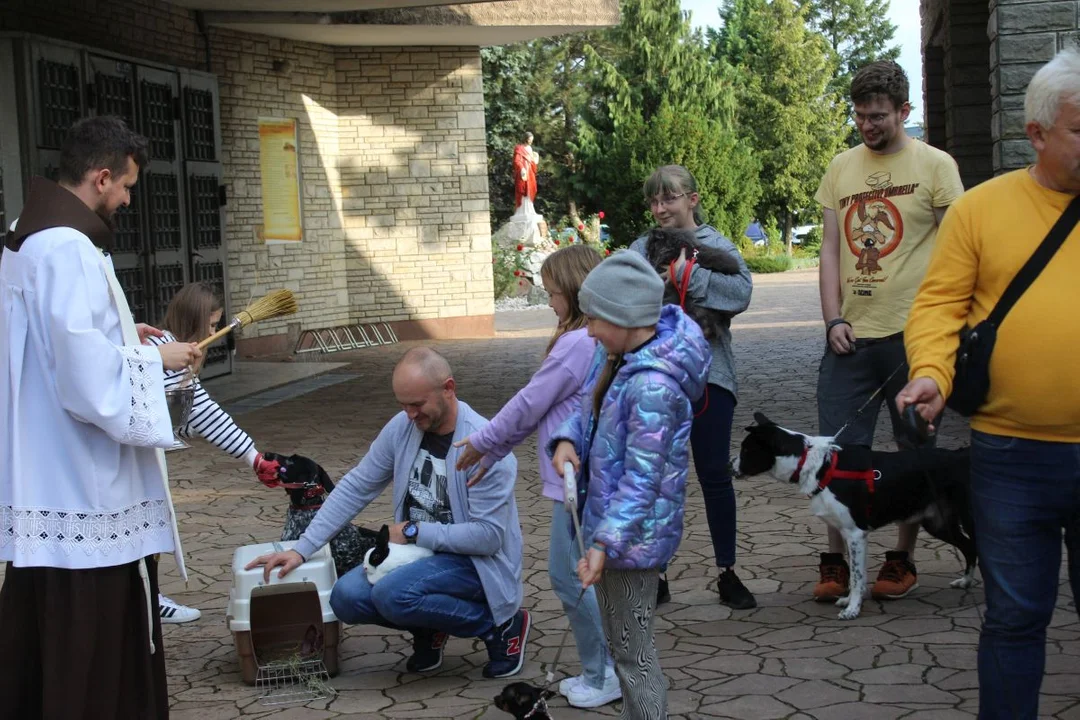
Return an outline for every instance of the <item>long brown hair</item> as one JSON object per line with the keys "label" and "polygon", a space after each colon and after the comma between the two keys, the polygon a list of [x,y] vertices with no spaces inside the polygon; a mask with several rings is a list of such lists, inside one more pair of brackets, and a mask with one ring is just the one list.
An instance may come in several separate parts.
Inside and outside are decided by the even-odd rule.
{"label": "long brown hair", "polygon": [[173,334],[178,342],[198,342],[209,336],[210,314],[223,308],[222,300],[218,295],[215,287],[207,282],[188,283],[174,295],[168,306],[162,328]]}
{"label": "long brown hair", "polygon": [[594,422],[598,422],[603,399],[612,384],[616,374],[617,369],[621,363],[623,354],[619,353],[614,354],[608,353],[607,361],[596,384],[593,397],[593,412]]}
{"label": "long brown hair", "polygon": [[569,332],[586,327],[587,319],[580,307],[578,293],[586,277],[603,259],[592,247],[582,244],[574,244],[558,250],[547,257],[541,267],[541,276],[545,286],[565,296],[569,307],[569,315],[565,321],[561,321],[555,330],[545,351],[545,356],[549,354],[560,337]]}

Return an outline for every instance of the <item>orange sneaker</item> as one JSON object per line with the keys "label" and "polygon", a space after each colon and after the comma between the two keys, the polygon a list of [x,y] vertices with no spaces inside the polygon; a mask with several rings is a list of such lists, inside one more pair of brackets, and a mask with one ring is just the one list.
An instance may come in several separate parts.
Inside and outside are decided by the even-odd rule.
{"label": "orange sneaker", "polygon": [[904,551],[886,551],[886,560],[879,572],[878,577],[871,590],[872,597],[877,600],[893,600],[905,597],[918,587],[916,566],[908,558],[908,553]]}
{"label": "orange sneaker", "polygon": [[815,601],[822,602],[834,601],[841,597],[846,596],[849,592],[849,568],[841,553],[821,553],[820,574],[820,581],[814,589],[813,594]]}

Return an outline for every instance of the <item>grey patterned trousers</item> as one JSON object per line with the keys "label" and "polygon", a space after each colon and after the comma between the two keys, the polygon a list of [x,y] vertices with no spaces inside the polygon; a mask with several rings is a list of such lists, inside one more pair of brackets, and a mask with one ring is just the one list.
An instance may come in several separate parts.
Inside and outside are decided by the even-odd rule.
{"label": "grey patterned trousers", "polygon": [[658,569],[645,570],[605,570],[596,586],[601,616],[622,691],[622,705],[621,720],[667,720],[666,680],[660,667],[654,640],[654,621],[659,573]]}

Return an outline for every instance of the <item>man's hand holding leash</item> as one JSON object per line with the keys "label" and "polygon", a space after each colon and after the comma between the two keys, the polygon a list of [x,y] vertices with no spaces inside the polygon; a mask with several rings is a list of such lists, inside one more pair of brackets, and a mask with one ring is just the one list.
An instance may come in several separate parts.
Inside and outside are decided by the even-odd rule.
{"label": "man's hand holding leash", "polygon": [[917,377],[910,381],[898,394],[895,401],[898,411],[902,414],[908,406],[915,405],[915,410],[928,424],[928,429],[930,433],[936,432],[933,422],[943,411],[945,407],[945,401],[935,380],[928,377]]}

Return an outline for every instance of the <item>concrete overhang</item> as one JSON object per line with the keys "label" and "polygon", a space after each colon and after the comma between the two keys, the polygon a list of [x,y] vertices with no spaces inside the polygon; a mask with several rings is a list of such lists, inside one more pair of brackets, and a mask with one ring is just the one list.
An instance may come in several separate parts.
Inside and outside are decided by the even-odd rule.
{"label": "concrete overhang", "polygon": [[[619,22],[619,0],[503,0],[445,4],[430,0],[420,0],[424,5],[416,5],[417,0],[314,0],[303,12],[283,9],[302,5],[295,0],[173,0],[177,4],[201,10],[208,25],[256,34],[335,46],[485,46],[508,44],[543,37],[594,30],[615,25]],[[319,12],[311,11],[312,7],[358,7],[368,8]],[[249,10],[236,10],[241,5]]]}

